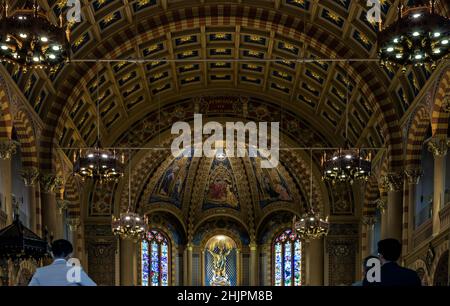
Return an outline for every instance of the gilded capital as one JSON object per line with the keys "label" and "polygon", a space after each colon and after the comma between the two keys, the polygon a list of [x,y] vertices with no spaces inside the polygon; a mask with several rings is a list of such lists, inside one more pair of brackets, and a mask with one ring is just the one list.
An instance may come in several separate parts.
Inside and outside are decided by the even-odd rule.
{"label": "gilded capital", "polygon": [[77,231],[80,225],[80,218],[76,217],[70,217],[72,218],[68,218],[66,222],[67,222],[70,231],[73,232]]}
{"label": "gilded capital", "polygon": [[25,168],[21,170],[20,174],[24,182],[25,186],[34,186],[36,183],[39,177],[39,170],[36,168]]}
{"label": "gilded capital", "polygon": [[364,225],[371,226],[375,224],[377,220],[376,216],[372,215],[364,215],[362,218],[362,222]]}
{"label": "gilded capital", "polygon": [[70,203],[70,201],[63,199],[57,198],[57,207],[60,215],[61,214],[62,214],[64,210],[66,210],[68,207]]}
{"label": "gilded capital", "polygon": [[57,176],[53,174],[44,174],[40,176],[40,181],[43,191],[49,193],[54,192],[58,189],[63,185],[63,181],[62,177]]}
{"label": "gilded capital", "polygon": [[377,209],[381,210],[379,211],[383,211],[385,210],[387,206],[387,203],[386,199],[382,198],[380,198],[375,201],[375,202]]}
{"label": "gilded capital", "polygon": [[381,177],[381,184],[384,189],[388,191],[401,191],[403,186],[403,173],[392,172]]}
{"label": "gilded capital", "polygon": [[435,137],[430,139],[427,145],[430,152],[432,152],[435,157],[441,156],[445,156],[447,152],[448,144],[447,146],[448,141],[447,138],[441,138]]}
{"label": "gilded capital", "polygon": [[0,141],[0,160],[4,160],[11,159],[12,155],[13,155],[17,152],[17,148],[20,144],[16,141],[12,140],[3,140],[5,141]]}
{"label": "gilded capital", "polygon": [[405,174],[407,179],[407,181],[409,184],[413,184],[417,185],[419,182],[420,178],[423,174],[423,173],[422,169],[417,167],[418,168],[408,168],[405,170]]}

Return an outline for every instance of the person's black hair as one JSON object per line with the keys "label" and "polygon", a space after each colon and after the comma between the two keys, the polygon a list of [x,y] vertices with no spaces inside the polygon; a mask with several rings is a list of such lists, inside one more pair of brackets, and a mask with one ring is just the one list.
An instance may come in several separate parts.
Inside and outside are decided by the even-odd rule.
{"label": "person's black hair", "polygon": [[370,255],[365,258],[364,257],[363,264],[363,268],[366,273],[370,268],[373,268],[370,266],[368,266],[368,261],[371,259],[375,259],[379,260],[379,257],[372,255]]}
{"label": "person's black hair", "polygon": [[397,239],[387,238],[389,239],[380,240],[378,243],[378,253],[382,255],[385,260],[390,261],[396,261],[400,258],[401,252],[401,244]]}
{"label": "person's black hair", "polygon": [[71,243],[67,240],[63,239],[59,239],[61,240],[56,240],[52,243],[51,248],[54,257],[63,258],[67,257],[67,256],[73,252],[73,247]]}

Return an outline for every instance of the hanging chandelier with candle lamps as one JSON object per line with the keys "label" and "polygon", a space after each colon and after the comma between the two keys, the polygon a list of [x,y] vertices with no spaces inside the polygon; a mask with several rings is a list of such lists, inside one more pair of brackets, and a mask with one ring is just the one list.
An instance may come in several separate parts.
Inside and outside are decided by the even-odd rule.
{"label": "hanging chandelier with candle lamps", "polygon": [[319,239],[322,237],[327,235],[329,230],[329,226],[328,217],[324,218],[321,216],[320,212],[315,209],[313,203],[313,166],[312,149],[310,152],[310,204],[307,210],[301,217],[298,221],[296,216],[294,216],[293,221],[293,228],[302,238],[306,240]]}
{"label": "hanging chandelier with candle lamps", "polygon": [[94,148],[82,149],[78,150],[78,152],[74,153],[73,162],[73,174],[83,180],[90,178],[97,180],[101,183],[113,181],[116,182],[124,175],[124,155],[118,156],[114,149],[113,151],[100,147],[100,118],[99,95],[99,78],[98,74],[99,72],[97,69],[97,101],[96,105],[97,121],[97,136],[96,145]]}
{"label": "hanging chandelier with candle lamps", "polygon": [[338,182],[348,182],[352,183],[356,180],[367,180],[371,174],[371,154],[370,152],[364,156],[361,149],[353,149],[348,146],[344,149],[340,149],[328,157],[326,152],[322,158],[323,179],[331,182],[334,184]]}
{"label": "hanging chandelier with candle lamps", "polygon": [[298,221],[295,216],[293,223],[294,228],[301,237],[308,240],[315,239],[319,239],[322,237],[327,235],[329,230],[329,226],[328,217],[324,219],[321,217],[320,213],[316,212],[312,209],[302,215],[302,216]]}
{"label": "hanging chandelier with candle lamps", "polygon": [[147,221],[145,217],[143,217],[136,213],[132,212],[127,212],[125,213],[121,213],[119,217],[112,216],[112,231],[114,235],[119,237],[123,239],[138,240],[143,240],[147,232]]}
{"label": "hanging chandelier with candle lamps", "polygon": [[114,150],[113,152],[97,147],[83,151],[81,149],[78,154],[74,154],[74,165],[73,170],[75,175],[79,177],[83,180],[90,178],[95,179],[101,182],[117,181],[123,176],[124,164],[124,156],[117,156]]}
{"label": "hanging chandelier with candle lamps", "polygon": [[46,13],[41,9],[36,0],[27,0],[21,5],[9,12],[8,0],[1,0],[0,5],[1,14],[0,25],[0,61],[7,62],[17,65],[24,70],[36,68],[53,68],[68,59],[70,46],[69,41],[69,30],[63,27],[62,16],[58,25],[51,22]]}
{"label": "hanging chandelier with candle lamps", "polygon": [[438,61],[447,56],[450,52],[450,19],[435,12],[435,0],[411,0],[405,1],[401,0],[399,3],[397,20],[392,24],[382,30],[378,35],[378,48],[382,65],[400,65],[405,72],[408,65],[429,65],[433,70],[436,66]]}
{"label": "hanging chandelier with candle lamps", "polygon": [[371,174],[371,152],[365,152],[364,150],[357,148],[351,148],[348,138],[348,130],[349,96],[348,82],[347,84],[345,119],[345,143],[344,147],[340,148],[332,154],[327,154],[325,151],[321,161],[323,176],[323,180],[332,182],[334,184],[338,182],[348,182],[352,184],[355,180],[368,180]]}
{"label": "hanging chandelier with candle lamps", "polygon": [[128,207],[126,213],[121,213],[117,219],[113,214],[111,226],[113,234],[118,237],[122,239],[127,239],[136,241],[144,239],[148,230],[148,226],[147,225],[148,221],[146,216],[142,216],[135,212],[131,211],[132,204],[131,195],[131,152],[128,164],[129,169],[128,180]]}

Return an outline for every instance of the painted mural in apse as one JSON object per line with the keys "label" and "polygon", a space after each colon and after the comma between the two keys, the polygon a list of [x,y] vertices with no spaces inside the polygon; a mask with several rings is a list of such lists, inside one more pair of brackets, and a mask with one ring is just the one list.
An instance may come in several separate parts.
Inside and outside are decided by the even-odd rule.
{"label": "painted mural in apse", "polygon": [[221,159],[216,157],[213,161],[210,169],[208,182],[206,187],[203,207],[204,209],[220,207],[230,207],[235,209],[239,209],[239,201],[235,177],[234,177],[230,162],[228,158]]}
{"label": "painted mural in apse", "polygon": [[251,158],[252,167],[255,173],[255,177],[257,181],[259,195],[260,197],[260,206],[264,207],[269,204],[278,201],[286,201],[288,202],[292,201],[292,196],[285,179],[280,172],[278,168],[260,168],[260,162],[261,158],[260,156],[257,158]]}
{"label": "painted mural in apse", "polygon": [[182,195],[188,171],[192,158],[188,158],[181,155],[173,160],[160,178],[150,199],[150,203],[161,202],[168,202],[173,204],[177,206],[177,207],[181,207]]}

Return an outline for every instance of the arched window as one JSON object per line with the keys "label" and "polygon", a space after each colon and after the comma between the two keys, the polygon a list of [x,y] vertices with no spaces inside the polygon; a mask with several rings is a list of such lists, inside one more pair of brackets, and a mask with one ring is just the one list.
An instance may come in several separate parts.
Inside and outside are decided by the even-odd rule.
{"label": "arched window", "polygon": [[272,247],[273,261],[273,284],[276,286],[302,286],[302,243],[298,234],[291,232],[293,231],[289,229],[284,231],[274,239]]}
{"label": "arched window", "polygon": [[141,286],[169,286],[170,245],[169,241],[165,235],[159,231],[155,230],[150,230],[147,234],[146,238],[141,242]]}

